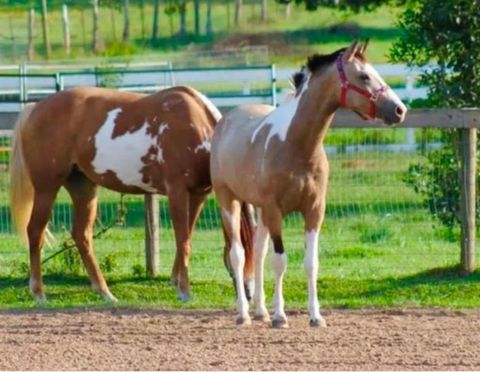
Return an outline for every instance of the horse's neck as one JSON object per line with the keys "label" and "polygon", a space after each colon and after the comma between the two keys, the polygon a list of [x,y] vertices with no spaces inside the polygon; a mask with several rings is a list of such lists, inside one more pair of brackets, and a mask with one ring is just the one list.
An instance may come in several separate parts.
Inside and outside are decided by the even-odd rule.
{"label": "horse's neck", "polygon": [[335,112],[339,105],[338,100],[335,96],[335,79],[332,79],[330,75],[326,73],[324,77],[320,76],[316,77],[315,81],[310,82],[311,86],[306,90],[288,131],[287,140],[290,144],[296,147],[298,151],[307,159],[314,157],[318,150],[322,146],[323,141],[333,119]]}

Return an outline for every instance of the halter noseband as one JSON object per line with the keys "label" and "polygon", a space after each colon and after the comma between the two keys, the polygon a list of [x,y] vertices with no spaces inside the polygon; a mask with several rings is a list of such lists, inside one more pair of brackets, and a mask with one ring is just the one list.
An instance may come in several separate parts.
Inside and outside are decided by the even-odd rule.
{"label": "halter noseband", "polygon": [[[346,107],[346,99],[348,90],[352,90],[365,97],[370,100],[370,107],[368,117],[363,119],[371,118],[369,119],[374,119],[376,115],[376,106],[375,104],[378,99],[388,88],[389,86],[383,85],[377,89],[372,92],[365,89],[359,87],[349,82],[345,73],[342,59],[343,53],[340,53],[336,60],[336,64],[340,79],[341,86],[340,103],[341,106]],[[361,115],[362,117],[365,115]]]}

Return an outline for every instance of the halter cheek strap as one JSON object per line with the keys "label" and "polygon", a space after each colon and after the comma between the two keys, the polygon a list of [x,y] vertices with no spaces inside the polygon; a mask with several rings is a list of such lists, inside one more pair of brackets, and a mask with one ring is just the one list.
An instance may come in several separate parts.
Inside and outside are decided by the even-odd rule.
{"label": "halter cheek strap", "polygon": [[377,89],[372,92],[365,89],[359,87],[349,82],[346,75],[344,68],[342,59],[343,53],[338,55],[336,60],[336,64],[340,79],[341,86],[340,103],[341,106],[346,107],[346,100],[348,91],[352,90],[365,97],[370,100],[370,106],[368,115],[369,116],[363,119],[374,119],[376,115],[376,102],[381,95],[388,89],[389,86],[383,85]]}

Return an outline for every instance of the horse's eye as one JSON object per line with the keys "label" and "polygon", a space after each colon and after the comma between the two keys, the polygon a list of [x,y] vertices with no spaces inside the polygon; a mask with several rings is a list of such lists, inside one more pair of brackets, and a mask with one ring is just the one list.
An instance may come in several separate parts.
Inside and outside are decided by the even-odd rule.
{"label": "horse's eye", "polygon": [[365,73],[361,73],[360,75],[360,79],[365,82],[368,82],[370,79],[369,75]]}

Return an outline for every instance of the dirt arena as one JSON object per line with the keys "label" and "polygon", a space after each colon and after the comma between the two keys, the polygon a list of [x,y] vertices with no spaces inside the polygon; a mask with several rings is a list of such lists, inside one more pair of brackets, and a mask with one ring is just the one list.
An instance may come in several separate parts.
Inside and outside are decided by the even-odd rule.
{"label": "dirt arena", "polygon": [[307,315],[303,312],[290,313],[290,330],[275,330],[255,321],[251,327],[239,328],[234,325],[235,314],[228,311],[127,310],[114,309],[102,311],[26,311],[22,312],[0,311],[0,370],[80,370],[299,370],[350,370],[354,369],[409,370],[480,370],[480,311],[453,312],[441,310],[373,310],[351,311],[334,310],[325,312],[328,329],[309,329]]}

